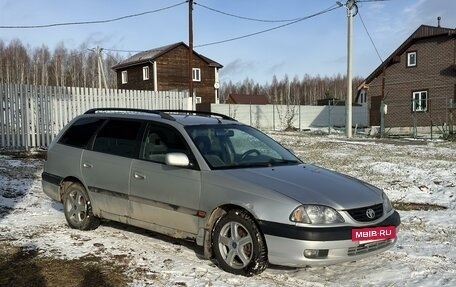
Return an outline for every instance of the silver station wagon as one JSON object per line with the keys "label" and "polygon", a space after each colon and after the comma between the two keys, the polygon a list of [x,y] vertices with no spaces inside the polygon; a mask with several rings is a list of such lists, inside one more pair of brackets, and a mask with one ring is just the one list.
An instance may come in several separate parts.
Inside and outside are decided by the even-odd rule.
{"label": "silver station wagon", "polygon": [[52,198],[63,203],[65,217],[70,227],[87,231],[98,227],[101,218],[122,222],[178,238],[192,239],[203,248],[205,257],[212,260],[225,271],[248,276],[262,272],[269,264],[299,267],[303,266],[326,265],[356,260],[385,251],[395,244],[400,218],[383,191],[362,181],[316,166],[304,163],[287,149],[260,131],[224,115],[191,111],[104,108],[90,110],[74,119],[62,130],[49,147],[42,177],[43,191]]}

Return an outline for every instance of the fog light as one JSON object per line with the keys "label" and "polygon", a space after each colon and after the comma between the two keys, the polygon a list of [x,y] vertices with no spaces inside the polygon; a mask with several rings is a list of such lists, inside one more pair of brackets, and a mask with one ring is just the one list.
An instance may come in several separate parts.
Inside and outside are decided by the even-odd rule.
{"label": "fog light", "polygon": [[321,249],[308,249],[304,250],[304,255],[306,258],[315,259],[320,259],[325,258],[328,256],[329,250],[327,249],[319,250]]}

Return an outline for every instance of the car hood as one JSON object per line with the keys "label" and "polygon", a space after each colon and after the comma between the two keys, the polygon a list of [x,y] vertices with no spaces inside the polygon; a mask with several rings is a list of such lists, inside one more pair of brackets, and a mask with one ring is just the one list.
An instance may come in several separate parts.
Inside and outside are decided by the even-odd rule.
{"label": "car hood", "polygon": [[329,206],[340,210],[356,208],[382,203],[382,195],[379,189],[366,183],[351,177],[316,166],[307,164],[301,164],[301,165],[238,169],[234,170],[225,170],[229,175],[236,179],[260,186],[267,189],[280,193],[297,201],[303,204],[317,204]]}

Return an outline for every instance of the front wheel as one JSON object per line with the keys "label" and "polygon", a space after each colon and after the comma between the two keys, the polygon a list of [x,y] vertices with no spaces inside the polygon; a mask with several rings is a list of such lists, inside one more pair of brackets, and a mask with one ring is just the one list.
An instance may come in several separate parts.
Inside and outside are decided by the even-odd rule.
{"label": "front wheel", "polygon": [[260,273],[265,270],[268,264],[266,248],[263,237],[252,218],[246,212],[239,210],[231,210],[218,221],[213,232],[213,246],[215,258],[222,269],[228,272],[239,275],[251,276]]}
{"label": "front wheel", "polygon": [[84,230],[91,230],[97,228],[99,224],[99,219],[92,214],[91,206],[88,194],[84,187],[78,183],[72,183],[67,187],[63,196],[63,200],[64,210],[65,217],[70,227],[77,229]]}

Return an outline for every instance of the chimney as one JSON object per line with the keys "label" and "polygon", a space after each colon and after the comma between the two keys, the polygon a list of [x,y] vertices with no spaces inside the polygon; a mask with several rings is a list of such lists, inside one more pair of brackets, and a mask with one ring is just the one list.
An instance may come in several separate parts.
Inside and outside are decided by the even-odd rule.
{"label": "chimney", "polygon": [[439,16],[437,18],[438,22],[438,26],[440,29],[441,25],[440,26],[441,17]]}

